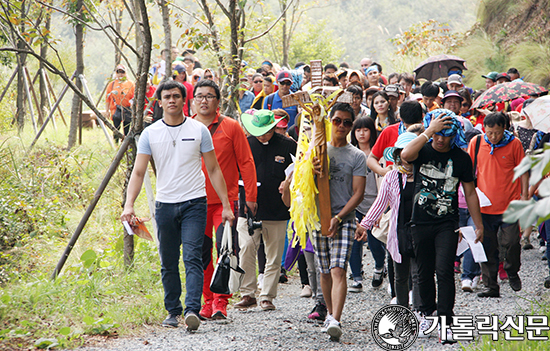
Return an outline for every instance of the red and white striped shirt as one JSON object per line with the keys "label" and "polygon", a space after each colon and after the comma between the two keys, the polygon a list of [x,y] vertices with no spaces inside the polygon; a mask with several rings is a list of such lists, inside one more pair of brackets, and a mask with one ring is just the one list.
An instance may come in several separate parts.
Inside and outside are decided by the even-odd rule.
{"label": "red and white striped shirt", "polygon": [[406,184],[407,179],[407,175],[399,173],[398,170],[392,170],[385,175],[382,182],[376,199],[361,222],[360,225],[367,229],[371,229],[376,221],[382,216],[388,205],[390,206],[390,212],[391,210],[387,242],[387,249],[396,263],[401,263],[401,256],[399,252],[397,234],[397,227],[399,211],[401,190],[399,183],[398,176],[401,175],[403,184]]}

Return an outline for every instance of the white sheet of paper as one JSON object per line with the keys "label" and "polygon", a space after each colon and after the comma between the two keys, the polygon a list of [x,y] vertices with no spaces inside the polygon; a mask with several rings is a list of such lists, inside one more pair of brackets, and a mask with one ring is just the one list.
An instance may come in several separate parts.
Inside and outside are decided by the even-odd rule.
{"label": "white sheet of paper", "polygon": [[472,252],[473,257],[475,262],[480,263],[487,262],[487,258],[482,244],[481,242],[475,243],[476,234],[473,227],[469,226],[465,227],[461,227],[460,230],[464,238],[467,242]]}
{"label": "white sheet of paper", "polygon": [[487,207],[492,205],[491,201],[490,200],[480,189],[476,187],[476,193],[477,193],[480,205],[480,207]]}
{"label": "white sheet of paper", "polygon": [[469,246],[466,240],[465,241],[464,239],[459,242],[457,247],[456,256],[459,256],[463,254],[469,247]]}
{"label": "white sheet of paper", "polygon": [[293,163],[289,165],[285,170],[285,175],[287,179],[290,175],[291,175],[295,168],[295,163]]}
{"label": "white sheet of paper", "polygon": [[131,227],[128,222],[129,221],[124,221],[122,222],[126,230],[129,235],[134,235],[134,233]]}

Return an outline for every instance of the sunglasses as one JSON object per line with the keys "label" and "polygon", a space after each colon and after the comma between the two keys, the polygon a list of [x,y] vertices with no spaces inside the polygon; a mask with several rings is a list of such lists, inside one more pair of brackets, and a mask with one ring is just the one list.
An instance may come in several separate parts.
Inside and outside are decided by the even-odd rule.
{"label": "sunglasses", "polygon": [[350,120],[349,119],[343,120],[342,119],[338,117],[334,117],[332,120],[332,124],[336,126],[340,126],[343,122],[343,126],[347,128],[351,128],[353,126],[353,122]]}
{"label": "sunglasses", "polygon": [[464,107],[468,107],[469,109],[470,105],[468,103],[464,103],[460,106]]}
{"label": "sunglasses", "polygon": [[288,81],[283,81],[278,83],[281,85],[285,85],[289,86],[293,84],[292,83]]}
{"label": "sunglasses", "polygon": [[192,77],[195,79],[199,79],[200,77],[201,76],[196,76],[198,75]]}
{"label": "sunglasses", "polygon": [[205,79],[209,79],[212,80],[213,76],[204,76]]}
{"label": "sunglasses", "polygon": [[117,70],[116,73],[125,73],[125,71],[123,70]]}
{"label": "sunglasses", "polygon": [[254,84],[259,84],[263,82],[262,80],[256,80],[258,81],[253,81]]}

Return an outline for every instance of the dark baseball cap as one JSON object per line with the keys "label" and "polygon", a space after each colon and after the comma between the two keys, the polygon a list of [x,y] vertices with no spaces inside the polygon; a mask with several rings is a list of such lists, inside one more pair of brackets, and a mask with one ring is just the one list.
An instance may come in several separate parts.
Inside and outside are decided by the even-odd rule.
{"label": "dark baseball cap", "polygon": [[399,97],[399,89],[396,85],[392,84],[384,87],[384,91],[387,95],[397,97]]}
{"label": "dark baseball cap", "polygon": [[291,75],[289,71],[283,70],[277,74],[277,79],[276,77],[277,82],[288,81],[293,82],[292,76]]}
{"label": "dark baseball cap", "polygon": [[509,83],[511,81],[511,77],[506,73],[501,73],[496,76],[495,81],[497,81],[502,78],[504,78],[508,80]]}

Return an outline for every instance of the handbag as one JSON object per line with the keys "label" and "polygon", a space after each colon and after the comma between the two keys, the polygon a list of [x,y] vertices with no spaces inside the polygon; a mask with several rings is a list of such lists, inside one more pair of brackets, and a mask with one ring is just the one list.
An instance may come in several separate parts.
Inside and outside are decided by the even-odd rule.
{"label": "handbag", "polygon": [[371,229],[371,233],[374,237],[380,241],[385,244],[387,243],[387,238],[391,216],[391,210],[388,209],[381,217],[378,227],[374,227]]}
{"label": "handbag", "polygon": [[238,264],[238,260],[232,249],[232,231],[230,223],[226,222],[224,226],[224,231],[222,237],[222,242],[220,250],[219,257],[216,267],[211,280],[210,289],[213,293],[222,294],[231,294],[237,292],[240,288],[245,272]]}
{"label": "handbag", "polygon": [[[406,255],[412,258],[415,258],[414,246],[410,223],[404,223],[405,213],[405,207],[402,202],[399,207],[399,214],[397,230],[398,245],[399,253],[402,255]],[[401,194],[403,194],[404,188],[401,175],[398,175],[400,190]]]}

